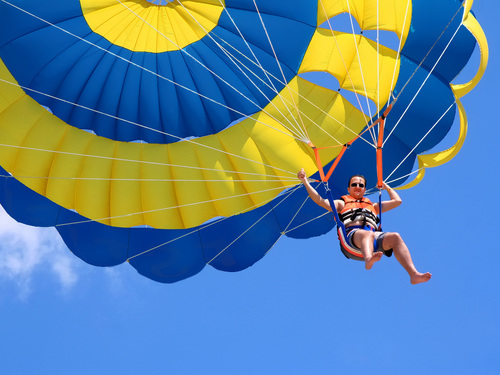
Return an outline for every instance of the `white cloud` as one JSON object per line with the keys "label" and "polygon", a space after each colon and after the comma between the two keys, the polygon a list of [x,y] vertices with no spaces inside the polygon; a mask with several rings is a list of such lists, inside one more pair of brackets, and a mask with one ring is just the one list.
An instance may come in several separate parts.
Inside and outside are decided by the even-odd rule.
{"label": "white cloud", "polygon": [[30,293],[35,274],[48,274],[55,278],[65,292],[74,286],[78,279],[76,271],[78,260],[71,254],[54,228],[42,228],[27,226],[16,222],[0,207],[0,280],[13,282],[18,285],[22,297]]}

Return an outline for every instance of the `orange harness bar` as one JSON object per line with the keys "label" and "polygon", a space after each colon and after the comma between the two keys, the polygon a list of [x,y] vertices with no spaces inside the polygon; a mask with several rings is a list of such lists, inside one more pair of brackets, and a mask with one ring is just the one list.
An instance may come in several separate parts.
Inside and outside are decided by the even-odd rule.
{"label": "orange harness bar", "polygon": [[376,154],[377,170],[377,187],[379,190],[382,189],[383,185],[383,164],[382,155],[383,143],[383,139],[385,124],[385,116],[383,116],[380,122],[378,138]]}
{"label": "orange harness bar", "polygon": [[314,151],[316,162],[321,179],[322,182],[327,182],[343,156],[346,150],[358,139],[366,132],[378,124],[380,124],[378,137],[376,154],[377,164],[377,187],[382,190],[383,184],[383,164],[382,159],[383,137],[385,125],[385,120],[387,116],[392,108],[395,101],[394,100],[386,109],[383,113],[374,123],[370,125],[362,132],[346,144],[342,146],[342,149],[335,159],[327,174],[325,175],[322,162],[318,151],[329,147],[316,148],[313,143],[309,142],[308,144]]}

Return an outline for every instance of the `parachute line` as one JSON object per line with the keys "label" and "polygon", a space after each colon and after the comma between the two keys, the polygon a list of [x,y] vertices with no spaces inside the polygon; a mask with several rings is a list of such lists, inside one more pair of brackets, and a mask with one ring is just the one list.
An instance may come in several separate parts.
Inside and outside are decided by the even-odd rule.
{"label": "parachute line", "polygon": [[391,184],[394,182],[396,182],[404,179],[412,175],[417,174],[422,170],[425,170],[425,167],[421,167],[407,174],[394,179],[386,182],[387,184]]}
{"label": "parachute line", "polygon": [[[151,165],[156,165],[161,166],[182,168],[191,169],[212,171],[243,174],[263,176],[276,177],[272,175],[259,174],[250,172],[224,170],[212,168],[206,168],[198,167],[165,163],[154,162],[134,159],[128,159],[112,157],[94,155],[75,153],[67,152],[65,151],[49,150],[16,145],[0,144],[0,147],[3,147],[43,152],[66,155],[75,156],[98,159],[127,162]],[[269,165],[261,164],[263,165],[283,172],[288,173],[293,175],[293,172],[273,167]],[[248,159],[247,159],[249,161],[253,161]]]}
{"label": "parachute line", "polygon": [[[291,224],[295,219],[299,213],[300,212],[307,201],[309,197],[307,196],[306,196],[302,203],[295,213],[291,218],[289,222],[285,228],[282,232],[282,234],[286,234],[287,233],[287,229],[289,228]],[[300,188],[300,185],[299,186]]]}
{"label": "parachute line", "polygon": [[[176,46],[181,51],[200,65],[210,73],[248,101],[261,111],[267,114],[273,119],[273,116],[248,97],[217,74],[207,66],[183,48],[182,48],[160,31],[126,5],[120,0],[115,0],[118,2],[125,8],[160,35]],[[214,39],[183,4],[179,1],[177,1],[191,17],[207,34],[226,55],[233,63],[270,103],[273,103],[264,94],[260,89],[241,68],[238,64],[236,64],[232,58],[224,48],[217,42]],[[287,120],[294,130],[294,132],[282,124],[286,128],[294,134],[298,134],[302,136],[302,140],[306,139],[305,135],[298,129],[284,116],[282,117]]]}
{"label": "parachute line", "polygon": [[[402,119],[406,114],[409,109],[412,105],[428,80],[434,71],[436,67],[441,60],[447,50],[462,26],[462,22],[455,31],[453,35],[445,47],[437,60],[429,72],[410,102],[405,109],[405,110],[399,118],[384,142],[384,146],[388,140],[391,136],[400,123]],[[411,80],[414,75],[416,70],[413,75],[408,80],[403,88],[408,84],[409,80]],[[417,68],[417,69],[423,64],[423,60]],[[402,91],[397,95],[399,96]],[[427,57],[430,52],[426,55]],[[457,13],[453,16],[455,17]],[[431,49],[434,47],[435,43]]]}
{"label": "parachute line", "polygon": [[[319,0],[321,5],[330,30],[334,39],[335,44],[340,55],[343,65],[352,88],[352,91],[354,94],[361,111],[363,112],[363,107],[360,101],[359,96],[354,86],[354,84],[348,68],[347,67],[342,51],[338,44],[337,38],[335,34],[322,0]],[[372,139],[374,145],[375,143],[375,138],[372,133]],[[368,120],[365,119],[366,126],[368,126]],[[366,142],[372,144],[368,141],[363,138]]]}
{"label": "parachute line", "polygon": [[[357,133],[347,126],[342,122],[327,112],[305,96],[300,93],[296,91],[291,87],[289,87],[289,91],[294,94],[295,94],[301,99],[315,108],[323,114],[328,117],[342,127],[356,136]],[[311,124],[317,127],[339,145],[343,144],[340,142],[322,127],[318,126],[317,122],[316,122],[304,113],[300,111],[304,117],[311,122]],[[290,105],[293,105],[283,95],[279,94],[275,87],[271,82],[272,87],[263,80],[260,77],[256,76],[259,80],[269,88],[273,90],[279,96],[282,101],[284,101]],[[269,80],[272,78],[281,84],[285,85],[286,84],[269,72],[262,67],[261,70],[265,75],[270,77]],[[238,50],[232,46],[227,44],[232,48],[253,64],[258,65]],[[224,42],[225,41],[216,34],[213,34],[219,38]],[[366,143],[371,144],[369,141],[363,138]],[[360,103],[358,98],[358,103],[360,107],[362,107]],[[354,91],[355,96],[358,97],[357,93]],[[341,57],[343,52],[339,51],[341,55]],[[249,69],[244,64],[243,66]],[[250,70],[254,75],[256,74]],[[351,83],[352,85],[352,79],[350,79]],[[364,121],[368,124],[367,120]],[[284,103],[286,107],[288,105]],[[240,60],[234,58],[238,61]],[[348,70],[347,73],[349,75]]]}
{"label": "parachute line", "polygon": [[[237,26],[226,7],[223,7],[225,11],[241,37],[254,57],[256,61],[253,61],[236,48],[215,33],[212,34],[226,44],[236,52],[260,69],[269,80],[269,84],[267,83],[244,64],[226,49],[221,46],[214,40],[215,43],[224,51],[228,53],[245,68],[250,71],[253,75],[274,92],[275,92],[287,109],[289,113],[293,116],[288,107],[294,105],[277,90],[272,81],[272,79],[283,85],[287,85],[287,81],[282,81],[264,68],[256,56],[245,38]],[[320,107],[303,95],[288,86],[289,92],[296,94],[301,99],[313,106],[325,115],[347,130],[355,134],[356,133],[342,122]],[[315,126],[340,145],[341,143],[334,137],[321,127],[312,119],[304,113],[295,105],[296,111],[306,118]],[[358,104],[362,107],[360,103],[358,98]],[[218,1],[223,5],[221,0]],[[348,75],[349,73],[346,67],[347,73]],[[350,79],[351,83],[352,85],[352,79]],[[338,52],[342,55],[341,51]],[[357,96],[356,92],[353,93]],[[364,139],[367,143],[370,143]]]}
{"label": "parachute line", "polygon": [[[288,229],[293,221],[294,221],[296,217],[302,209],[305,204],[309,198],[309,196],[306,196],[306,197],[301,205],[286,227],[283,231],[282,233],[285,234],[292,232],[292,231],[310,223],[311,222],[331,213],[327,211],[320,215],[301,224],[291,229]],[[316,189],[320,184],[319,182],[316,187]]]}
{"label": "parachute line", "polygon": [[[277,94],[282,102],[288,110],[289,114],[292,115],[292,114],[288,107],[285,103],[284,99],[278,91],[270,77],[270,73],[266,71],[253,51],[248,42],[240,30],[224,4],[219,0],[219,2],[228,16],[234,26],[250,52],[255,60],[255,62],[266,77],[268,79],[270,86],[257,76],[255,76],[259,79],[270,88],[272,85],[272,90]],[[238,50],[225,41],[221,37],[221,40],[237,51]],[[286,81],[278,81],[285,85],[286,85]],[[250,58],[249,61],[254,62]],[[243,63],[242,66],[246,67]],[[277,81],[278,79],[273,76]],[[253,71],[249,69],[252,73]]]}
{"label": "parachute line", "polygon": [[[292,195],[301,186],[294,184],[296,185],[284,194],[288,195],[272,209],[265,213],[240,235],[208,262],[205,264],[209,264],[213,261],[229,248],[233,244],[272,211]],[[166,242],[151,248],[133,256],[129,257],[128,260],[132,259],[150,252],[167,245],[195,232],[203,230],[228,219],[230,217],[225,217],[221,219],[208,224],[201,228],[194,229],[194,230],[179,236]],[[240,211],[238,214],[245,212],[246,211]],[[275,243],[279,240],[280,236]],[[267,254],[270,249],[265,253]],[[274,247],[274,244],[270,247]],[[268,202],[272,200],[271,198]]]}
{"label": "parachute line", "polygon": [[[183,8],[206,34],[242,73],[248,80],[266,99],[282,116],[289,124],[292,127],[290,128],[279,122],[292,133],[300,136],[303,142],[307,138],[305,134],[296,122],[297,126],[293,125],[289,119],[285,117],[272,101],[268,98],[257,84],[245,73],[241,67],[242,65],[244,67],[255,75],[252,70],[247,67],[233,55],[217,42],[205,28],[187,8],[179,1],[178,2]],[[252,103],[254,105],[261,111],[267,114],[272,118],[274,117],[246,96],[236,88],[231,85],[219,76],[203,63],[197,59],[184,49],[182,49],[173,41],[126,5],[119,0],[117,0],[120,4],[160,35],[175,45],[180,51],[184,53],[195,61],[214,76],[219,79]],[[281,96],[275,88],[274,91],[281,99]],[[231,45],[225,41],[221,38],[226,44]],[[239,63],[238,65],[235,60]]]}
{"label": "parachute line", "polygon": [[437,125],[441,120],[450,110],[455,104],[456,106],[456,101],[454,101],[448,108],[434,124],[428,131],[413,148],[393,171],[388,175],[386,179],[389,179],[400,167],[406,160],[424,140],[431,132]]}
{"label": "parachute line", "polygon": [[[281,237],[286,234],[291,232],[296,229],[314,220],[318,219],[318,217],[308,221],[305,223],[301,225],[296,226],[296,227],[289,230],[288,229],[293,221],[294,221],[299,212],[300,212],[305,204],[309,198],[307,195],[306,197],[301,205],[297,210],[296,212],[290,220],[285,229],[281,232],[280,236],[270,248],[266,251],[265,255],[273,248]],[[321,217],[328,214],[328,212],[323,213],[325,214],[320,215],[320,218]],[[302,184],[300,184],[299,187],[302,187]]]}
{"label": "parachute line", "polygon": [[325,212],[317,216],[316,217],[304,222],[301,224],[288,230],[283,233],[286,234],[287,234],[292,232],[297,229],[306,225],[327,215],[331,213],[328,211]]}
{"label": "parachute line", "polygon": [[[367,90],[366,88],[366,84],[363,72],[361,60],[359,53],[358,45],[356,41],[356,34],[354,28],[353,18],[350,7],[350,2],[351,1],[347,0],[346,5],[347,3],[348,9],[350,22],[351,24],[351,28],[355,46],[356,48],[356,53],[358,61],[360,68],[361,80],[362,80],[365,93],[365,97],[368,109],[369,117],[372,118],[373,116],[370,108]],[[375,145],[376,141],[376,137],[373,131],[374,130],[370,130],[370,134],[372,135],[373,142]]]}
{"label": "parachute line", "polygon": [[[64,177],[42,176],[32,176],[6,175],[0,174],[0,177],[7,178],[13,178],[18,180],[23,179],[33,179],[56,180],[67,180],[90,181],[128,181],[135,182],[133,181],[150,182],[222,182],[227,183],[227,180],[221,179],[161,179],[139,178],[116,178],[82,177]],[[261,180],[255,179],[232,179],[232,182],[247,182],[270,183],[268,182],[276,183],[284,180],[289,181],[296,181],[296,178],[290,177],[284,177],[284,178],[271,175],[258,174],[256,172],[254,175],[271,177],[272,179]],[[199,168],[195,168],[202,170],[232,173],[251,174],[253,173],[246,172],[224,171],[219,169]],[[183,166],[174,166],[178,168]]]}
{"label": "parachute line", "polygon": [[[166,211],[172,209],[178,209],[178,208],[194,206],[202,204],[211,203],[217,201],[222,201],[245,196],[257,195],[258,194],[290,188],[297,185],[295,181],[293,184],[281,186],[276,188],[259,190],[259,191],[248,193],[243,194],[233,195],[226,197],[214,199],[198,202],[188,203],[174,206],[166,207],[150,210],[141,211],[137,212],[120,215],[105,217],[101,218],[78,221],[69,223],[57,224],[54,226],[66,226],[71,225],[82,224],[96,221],[98,222],[115,219],[158,212]],[[245,210],[244,212],[249,210]]]}
{"label": "parachute line", "polygon": [[[461,9],[464,5],[463,2],[457,10],[449,22],[445,27],[434,43],[430,48],[427,53],[416,68],[396,97],[395,100],[396,101],[405,89],[409,83],[423,64],[439,41],[442,37],[451,24],[458,14]],[[460,28],[463,24],[463,21],[462,21],[448,44],[445,49],[446,50]],[[441,59],[443,54],[441,54],[440,59]]]}
{"label": "parachute line", "polygon": [[[402,47],[403,34],[402,32],[399,38],[399,42],[397,54],[396,59],[396,63],[394,68],[393,75],[390,88],[394,87],[394,85],[398,64],[398,62],[400,59]],[[403,24],[402,30],[404,30],[405,29],[409,11],[410,0],[407,0],[407,4]],[[392,96],[392,91],[391,94]]]}
{"label": "parachute line", "polygon": [[[63,99],[20,85],[16,83],[0,79],[0,81],[20,88],[29,91],[76,106],[83,109],[87,110],[112,118],[137,126],[149,129],[165,135],[167,135],[180,140],[218,152],[225,154],[261,165],[268,167],[275,168],[270,165],[234,154],[228,152],[223,150],[199,143],[191,139],[184,139],[178,136],[168,133],[147,127],[143,125],[108,114],[91,108],[67,101]],[[292,136],[290,134],[283,132],[272,127],[259,120],[252,118],[254,117],[246,116],[253,119],[257,122],[269,127],[276,131],[288,136]],[[49,152],[53,152],[57,153],[59,151],[38,149],[30,148],[25,149]],[[15,147],[24,148],[21,146],[0,144],[0,146],[7,147]],[[295,175],[294,172],[278,169],[278,170]],[[303,140],[293,137],[295,140],[303,142]],[[78,156],[89,156],[82,154],[74,154]],[[130,162],[135,160],[126,160]],[[113,159],[112,157],[107,159]]]}
{"label": "parachute line", "polygon": [[[253,0],[254,5],[262,25],[264,31],[268,40],[270,46],[273,52],[278,67],[282,75],[284,81],[289,90],[288,82],[287,81],[281,66],[281,64],[277,56],[272,42],[269,35],[263,19],[255,0]],[[293,95],[290,95],[291,97],[298,116],[301,123],[304,131],[308,140],[311,138],[307,135],[307,131],[300,114],[298,107],[293,98]]]}
{"label": "parachute line", "polygon": [[[157,245],[153,247],[135,255],[127,258],[127,261],[131,261],[130,260],[145,254],[160,248],[174,242],[192,234],[197,232],[200,229],[195,229],[187,233],[183,234],[178,237],[177,237],[159,245]],[[207,225],[205,228],[209,227],[214,224],[220,222],[220,221],[216,221]],[[227,219],[228,218],[225,218],[221,220],[221,221]]]}
{"label": "parachute line", "polygon": [[[229,244],[208,262],[206,263],[209,264],[212,262],[228,249],[231,246],[237,241],[245,234],[256,225],[263,219],[272,212],[273,212],[275,208],[282,204],[285,200],[291,196],[291,194],[298,190],[302,186],[296,184],[294,189],[292,189],[288,195],[280,202],[274,207],[271,207],[271,209],[265,213],[250,226],[242,233]],[[282,236],[284,234],[282,233],[270,248],[265,253],[266,255]],[[304,205],[301,205],[294,217],[291,219],[293,220],[302,207]],[[288,226],[291,224],[289,222]]]}

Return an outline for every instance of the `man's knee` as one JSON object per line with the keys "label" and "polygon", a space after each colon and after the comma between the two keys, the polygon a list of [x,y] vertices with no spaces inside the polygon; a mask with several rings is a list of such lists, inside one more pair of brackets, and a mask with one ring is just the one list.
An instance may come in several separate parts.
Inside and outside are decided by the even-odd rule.
{"label": "man's knee", "polygon": [[359,230],[355,232],[353,237],[353,241],[356,246],[356,247],[361,248],[363,242],[367,243],[372,244],[375,238],[374,236],[374,232],[363,230]]}
{"label": "man's knee", "polygon": [[383,245],[384,249],[386,248],[390,249],[395,247],[398,244],[403,242],[403,240],[400,234],[396,232],[390,232],[385,235],[385,236],[383,240]]}

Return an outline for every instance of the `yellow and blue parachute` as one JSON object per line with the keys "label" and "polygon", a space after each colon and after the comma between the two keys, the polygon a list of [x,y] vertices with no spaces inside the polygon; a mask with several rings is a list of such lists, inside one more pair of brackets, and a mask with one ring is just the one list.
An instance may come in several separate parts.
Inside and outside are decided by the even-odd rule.
{"label": "yellow and blue parachute", "polygon": [[[404,185],[415,171],[417,183],[427,168],[445,162],[456,154],[465,136],[467,121],[459,99],[477,84],[486,66],[487,44],[480,27],[471,12],[472,1],[446,0],[187,0],[165,1],[127,0],[0,0],[0,202],[13,219],[35,226],[55,226],[70,250],[84,261],[97,266],[112,266],[128,261],[142,275],[161,282],[174,282],[197,274],[207,263],[220,270],[235,271],[247,268],[263,257],[282,235],[302,239],[326,233],[335,226],[333,218],[309,200],[295,175],[303,167],[316,178],[318,169],[310,143],[322,149],[322,160],[328,164],[335,160],[342,146],[358,135],[392,103],[384,134],[384,176],[395,186]],[[349,174],[360,173],[375,182],[375,143],[367,133],[348,150],[329,182],[334,194],[342,194]],[[481,48],[480,68],[469,83],[451,84],[467,63],[478,41]],[[455,122],[461,128],[458,143],[448,150],[423,154],[439,145]],[[394,34],[395,47],[379,43],[381,32]],[[336,87],[313,83],[326,74]]]}

